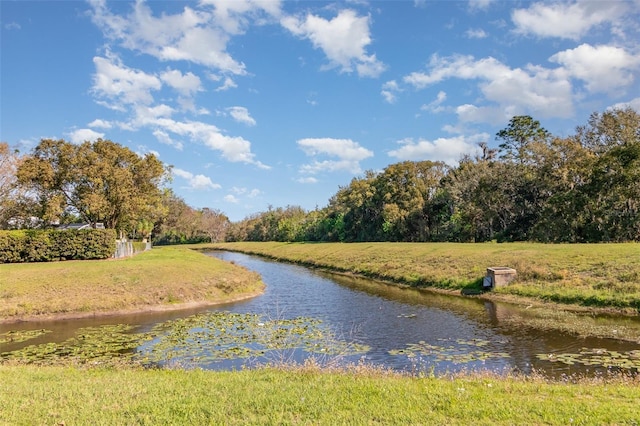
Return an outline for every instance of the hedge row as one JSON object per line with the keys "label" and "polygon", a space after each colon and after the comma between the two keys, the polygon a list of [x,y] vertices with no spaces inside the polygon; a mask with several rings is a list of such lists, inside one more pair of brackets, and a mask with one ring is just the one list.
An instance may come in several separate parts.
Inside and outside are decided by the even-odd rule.
{"label": "hedge row", "polygon": [[88,230],[28,230],[0,231],[0,263],[43,262],[47,261],[103,259],[113,256],[115,252],[116,231],[109,229],[90,229]]}

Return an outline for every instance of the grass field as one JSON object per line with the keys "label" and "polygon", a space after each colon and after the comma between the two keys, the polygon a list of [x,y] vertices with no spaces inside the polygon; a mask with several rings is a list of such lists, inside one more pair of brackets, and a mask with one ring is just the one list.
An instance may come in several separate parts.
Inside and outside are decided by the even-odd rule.
{"label": "grass field", "polygon": [[640,312],[640,243],[617,244],[564,244],[504,243],[465,244],[449,243],[317,243],[239,242],[208,245],[217,248],[261,255],[276,259],[343,272],[348,272],[420,287],[428,287],[452,290],[479,289],[487,267],[504,266],[516,269],[518,276],[513,285],[495,290],[497,294],[510,295],[560,303],[623,310],[630,312]]}
{"label": "grass field", "polygon": [[174,308],[188,304],[217,303],[258,294],[265,288],[259,276],[242,268],[184,248],[162,247],[126,259],[13,264],[0,264],[0,321],[45,317],[53,315],[79,316],[127,311]]}
{"label": "grass field", "polygon": [[490,375],[458,378],[407,377],[363,369],[349,373],[325,371],[307,367],[292,369],[266,369],[222,372],[161,370],[113,370],[101,369],[81,370],[59,367],[0,366],[0,424],[21,425],[41,424],[66,425],[160,424],[227,425],[334,425],[338,424],[467,425],[637,425],[640,421],[640,383],[628,377],[610,380],[594,379],[580,383],[551,383],[539,378],[498,378]]}
{"label": "grass field", "polygon": [[[339,371],[309,365],[224,372],[185,370],[100,367],[87,368],[20,365],[10,361],[0,366],[0,425],[226,424],[259,425],[305,424],[500,425],[640,425],[640,378],[628,376],[585,378],[570,378],[553,382],[535,375],[528,377],[501,377],[487,373],[454,377],[408,377],[362,365]],[[477,286],[487,266],[511,266],[519,270],[518,282],[502,291],[550,301],[567,292],[581,296],[570,303],[632,308],[639,298],[640,246],[632,244],[577,246],[522,244],[315,244],[241,243],[215,245],[220,248],[263,254],[278,259],[395,281],[416,286],[430,286],[452,290]],[[188,302],[211,303],[257,294],[264,286],[256,274],[182,247],[164,247],[124,260],[0,265],[0,321],[63,314],[103,313],[180,306]],[[612,297],[613,303],[604,303],[603,294]]]}

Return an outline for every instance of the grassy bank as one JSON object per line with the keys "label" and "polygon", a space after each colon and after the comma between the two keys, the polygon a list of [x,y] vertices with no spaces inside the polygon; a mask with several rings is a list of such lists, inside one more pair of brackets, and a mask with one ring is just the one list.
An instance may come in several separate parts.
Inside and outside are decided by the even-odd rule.
{"label": "grassy bank", "polygon": [[241,242],[210,245],[217,248],[261,255],[281,260],[343,272],[349,272],[419,287],[429,287],[452,290],[480,288],[487,266],[507,266],[517,270],[518,278],[512,285],[496,290],[494,294],[512,295],[559,303],[626,310],[632,312],[640,311],[640,244],[559,244],[555,245],[527,243],[483,244],[429,243],[357,243],[351,244],[329,243],[266,243]]}
{"label": "grassy bank", "polygon": [[78,316],[153,309],[168,309],[195,304],[212,304],[250,296],[261,292],[264,286],[257,274],[188,249],[165,247],[154,249],[127,259],[15,264],[0,264],[0,321],[58,316]]}
{"label": "grassy bank", "polygon": [[547,424],[579,425],[590,424],[638,424],[640,417],[637,404],[640,399],[640,386],[629,378],[610,381],[594,380],[580,384],[551,383],[535,378],[498,378],[487,376],[454,378],[412,378],[366,371],[346,373],[320,371],[314,368],[299,368],[294,371],[267,369],[224,372],[157,370],[81,370],[51,367],[0,367],[0,424],[200,424],[404,424]]}

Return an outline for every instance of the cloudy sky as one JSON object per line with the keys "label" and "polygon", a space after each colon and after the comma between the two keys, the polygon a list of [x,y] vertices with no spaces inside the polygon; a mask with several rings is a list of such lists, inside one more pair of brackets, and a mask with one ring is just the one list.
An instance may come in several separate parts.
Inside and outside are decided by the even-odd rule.
{"label": "cloudy sky", "polygon": [[101,137],[118,142],[141,154],[152,151],[173,168],[172,189],[191,206],[218,208],[235,221],[273,206],[299,205],[307,209],[325,206],[336,191],[367,170],[378,170],[403,160],[441,160],[453,165],[464,153],[474,153],[480,141],[496,146],[495,133],[506,126],[512,115],[531,115],[555,135],[569,135],[594,112],[628,104],[640,111],[640,0],[562,1],[473,0],[467,1],[280,1],[276,0],[126,1],[1,1],[0,139],[27,152],[42,138],[61,138],[76,143]]}

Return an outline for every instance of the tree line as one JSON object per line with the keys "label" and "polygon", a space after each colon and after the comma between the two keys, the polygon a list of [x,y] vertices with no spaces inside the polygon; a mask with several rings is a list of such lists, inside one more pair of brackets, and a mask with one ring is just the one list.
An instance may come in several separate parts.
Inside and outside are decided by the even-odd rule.
{"label": "tree line", "polygon": [[216,209],[193,209],[166,187],[171,178],[171,167],[164,164],[153,154],[138,155],[128,148],[109,140],[100,139],[76,145],[63,140],[44,139],[28,154],[22,155],[16,150],[12,150],[7,143],[0,143],[0,229],[52,228],[71,223],[83,223],[117,230],[119,235],[146,240],[153,234],[156,243],[189,243],[224,240],[224,235],[230,219]]}
{"label": "tree line", "polygon": [[326,207],[307,212],[300,207],[270,208],[231,225],[226,238],[231,241],[392,241],[434,242],[439,241],[472,242],[492,241],[534,241],[559,243],[640,241],[640,115],[631,108],[592,113],[587,124],[576,128],[575,134],[564,137],[552,135],[530,116],[515,116],[496,136],[500,147],[491,150],[485,142],[480,144],[479,155],[463,157],[457,166],[451,168],[442,162],[408,161],[390,165],[380,172],[368,171],[337,191]]}
{"label": "tree line", "polygon": [[432,161],[408,161],[392,164],[380,172],[368,171],[337,190],[325,207],[307,211],[299,206],[273,207],[234,223],[221,211],[211,208],[195,209],[165,186],[171,177],[171,169],[152,154],[140,155],[117,143],[102,139],[77,145],[61,140],[44,139],[28,154],[23,155],[0,142],[0,229],[54,227],[64,223],[85,222],[94,226],[99,223],[135,238],[147,238],[152,235],[156,243],[166,244],[229,241],[311,241],[354,242],[360,241],[469,242],[491,241],[592,242],[640,241],[640,115],[630,108],[595,113],[570,136],[554,136],[530,116],[515,116],[495,135],[500,144],[495,150],[481,142],[477,155],[463,157],[455,167]]}

